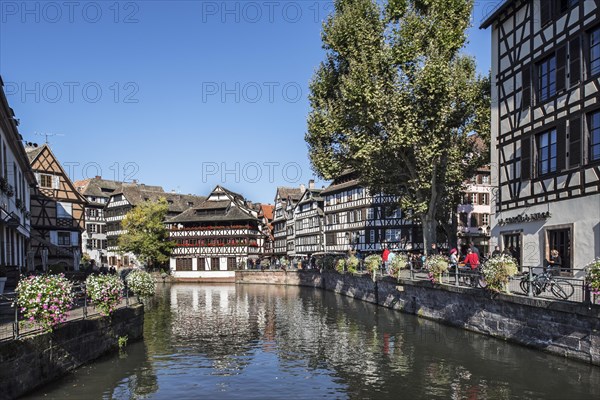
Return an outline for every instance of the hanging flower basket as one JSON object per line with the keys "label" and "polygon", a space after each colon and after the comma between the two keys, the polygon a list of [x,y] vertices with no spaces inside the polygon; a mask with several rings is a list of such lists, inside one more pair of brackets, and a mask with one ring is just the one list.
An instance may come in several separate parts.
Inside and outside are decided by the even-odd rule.
{"label": "hanging flower basket", "polygon": [[120,278],[116,275],[90,275],[86,280],[86,286],[87,294],[97,308],[103,315],[110,315],[116,308],[119,304],[122,298],[122,293],[124,286]]}
{"label": "hanging flower basket", "polygon": [[155,292],[155,283],[150,274],[144,271],[140,270],[132,270],[127,276],[126,280],[128,288],[136,295],[140,297],[149,297],[154,296]]}
{"label": "hanging flower basket", "polygon": [[486,283],[486,288],[498,292],[508,292],[508,284],[511,277],[517,274],[518,270],[516,260],[510,256],[504,255],[499,255],[501,256],[492,257],[484,263],[482,270]]}
{"label": "hanging flower basket", "polygon": [[448,260],[444,256],[438,255],[433,255],[426,258],[424,265],[425,268],[428,272],[429,278],[432,283],[441,283],[442,274],[448,271]]}
{"label": "hanging flower basket", "polygon": [[600,303],[600,258],[598,258],[586,265],[585,269],[587,272],[586,277],[586,281],[590,291],[592,295],[595,295],[597,300],[596,301]]}
{"label": "hanging flower basket", "polygon": [[74,295],[72,289],[72,283],[61,274],[59,275],[39,275],[21,279],[16,289],[17,293],[16,305],[20,307],[20,311],[28,321],[38,325],[45,331],[52,331],[55,325],[67,321],[68,313],[72,306]]}

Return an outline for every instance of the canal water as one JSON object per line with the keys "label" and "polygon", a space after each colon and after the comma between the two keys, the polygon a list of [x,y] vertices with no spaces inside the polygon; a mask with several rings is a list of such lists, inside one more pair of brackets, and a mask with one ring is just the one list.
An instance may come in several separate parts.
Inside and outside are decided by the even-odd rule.
{"label": "canal water", "polygon": [[600,398],[600,368],[590,366],[436,323],[321,290],[295,287],[256,285],[211,285],[178,284],[161,286],[158,295],[147,305],[143,341],[128,344],[120,353],[101,359],[38,391],[27,398],[62,399],[320,399],[596,399]]}

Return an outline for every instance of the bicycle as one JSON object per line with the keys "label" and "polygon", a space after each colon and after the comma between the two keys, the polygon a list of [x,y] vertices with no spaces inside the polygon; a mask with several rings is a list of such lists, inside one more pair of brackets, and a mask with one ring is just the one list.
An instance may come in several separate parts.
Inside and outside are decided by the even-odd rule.
{"label": "bicycle", "polygon": [[[533,274],[531,283],[532,285],[532,292],[534,296],[538,296],[547,291],[549,286],[551,292],[555,297],[566,300],[572,296],[574,292],[574,287],[569,281],[559,278],[555,278],[551,271],[547,271],[540,274]],[[526,294],[528,294],[530,285],[528,274],[523,274],[520,283],[521,290]]]}
{"label": "bicycle", "polygon": [[[458,270],[459,278],[459,284],[470,287],[475,288],[485,288],[487,285],[484,278],[480,267],[473,269],[464,266],[464,264],[459,264]],[[454,266],[452,270],[454,272]]]}

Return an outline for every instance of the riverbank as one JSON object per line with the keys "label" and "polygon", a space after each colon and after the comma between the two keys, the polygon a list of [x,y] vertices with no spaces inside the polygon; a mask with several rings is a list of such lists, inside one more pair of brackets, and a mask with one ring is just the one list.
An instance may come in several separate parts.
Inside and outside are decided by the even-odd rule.
{"label": "riverbank", "polygon": [[56,327],[52,333],[44,333],[32,336],[28,336],[15,340],[0,342],[0,379],[3,389],[0,393],[0,399],[12,399],[20,396],[54,380],[79,367],[94,360],[103,355],[118,349],[119,337],[127,336],[129,342],[143,338],[144,308],[141,303],[127,308],[118,309],[109,317],[97,316],[86,319],[68,322]]}
{"label": "riverbank", "polygon": [[600,366],[600,307],[566,302],[493,293],[484,290],[444,285],[434,285],[427,281],[394,280],[388,277],[373,281],[369,276],[313,271],[236,271],[236,284],[271,284],[315,287],[443,323],[516,343],[561,356]]}

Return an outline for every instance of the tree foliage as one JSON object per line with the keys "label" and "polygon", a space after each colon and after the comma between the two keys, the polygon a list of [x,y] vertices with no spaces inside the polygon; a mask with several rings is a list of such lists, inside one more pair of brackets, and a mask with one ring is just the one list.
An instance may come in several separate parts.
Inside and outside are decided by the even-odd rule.
{"label": "tree foliage", "polygon": [[172,251],[175,247],[175,243],[169,239],[169,235],[164,223],[168,210],[168,203],[164,198],[157,201],[147,201],[140,204],[127,213],[122,222],[122,229],[127,232],[119,237],[118,245],[121,252],[132,252],[140,261],[152,264],[163,264],[168,261]]}
{"label": "tree foliage", "polygon": [[425,244],[435,242],[438,220],[445,224],[458,203],[463,182],[489,160],[488,148],[490,125],[490,78],[477,76],[474,59],[461,53],[465,41],[473,4],[472,0],[390,0],[383,5],[375,0],[336,0],[334,14],[324,23],[322,37],[326,58],[317,69],[310,86],[310,111],[306,139],[313,168],[322,178],[331,179],[348,168],[356,171],[361,182],[373,193],[384,193],[401,196],[401,207],[423,223]]}

